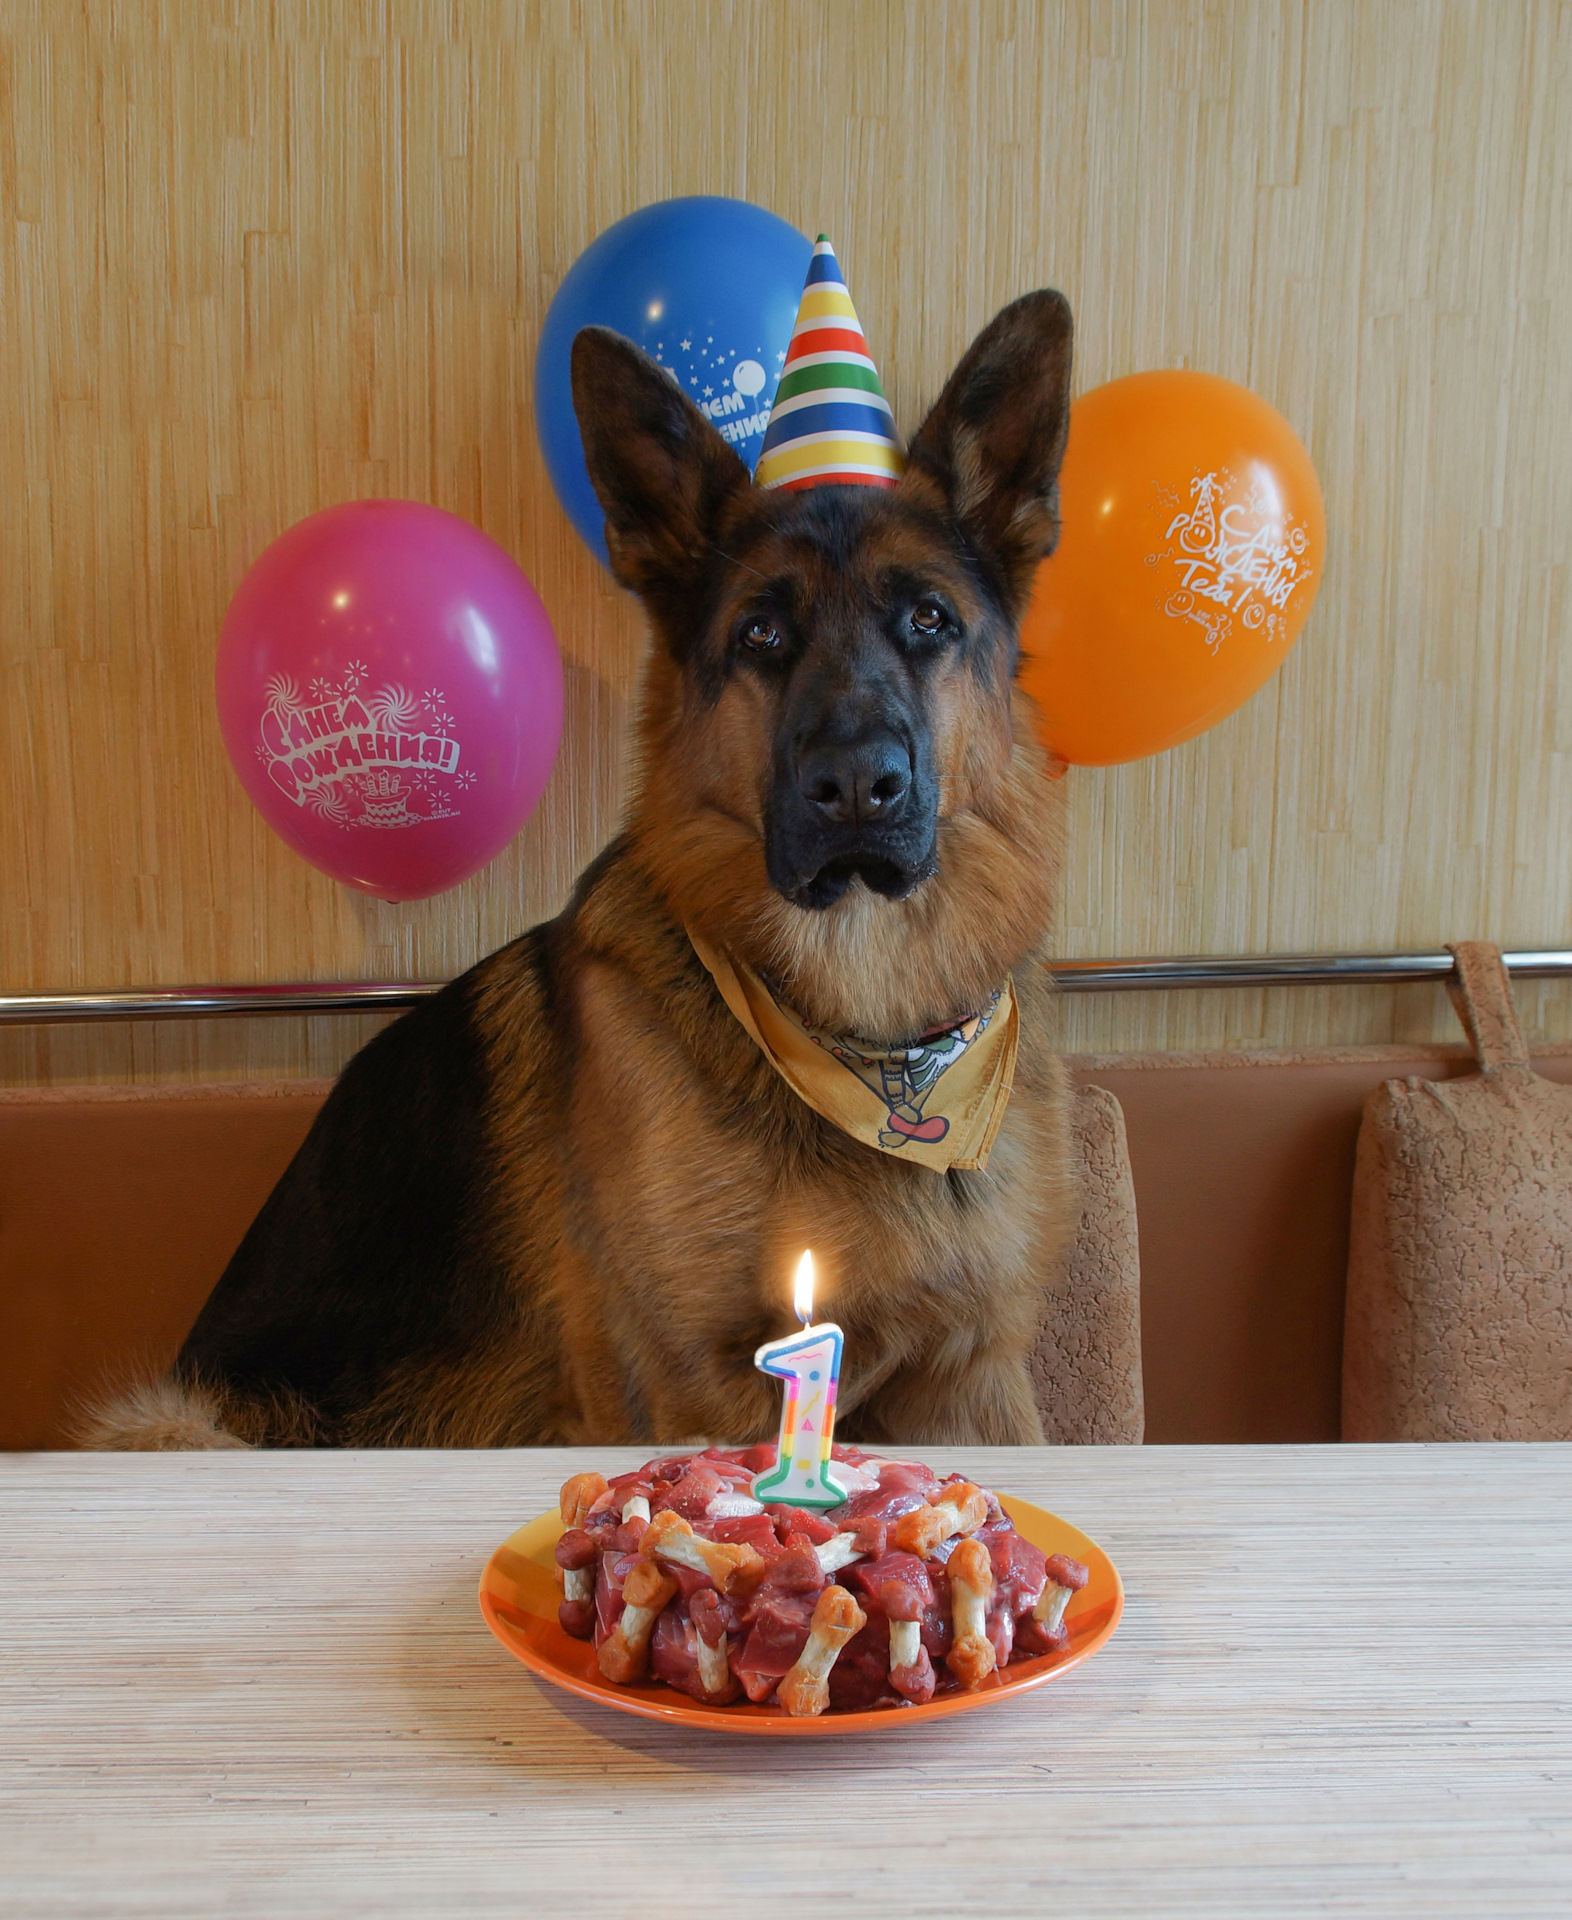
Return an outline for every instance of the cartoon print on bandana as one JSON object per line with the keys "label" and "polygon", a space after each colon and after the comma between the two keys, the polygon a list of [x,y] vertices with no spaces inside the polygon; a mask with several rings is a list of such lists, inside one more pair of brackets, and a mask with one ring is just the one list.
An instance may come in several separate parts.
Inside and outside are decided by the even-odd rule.
{"label": "cartoon print on bandana", "polygon": [[888,1115],[879,1135],[880,1146],[895,1150],[910,1140],[932,1143],[942,1140],[949,1131],[949,1121],[940,1114],[924,1118],[923,1108],[941,1077],[987,1029],[998,1006],[1001,992],[996,991],[982,1010],[959,1024],[922,1037],[912,1047],[887,1051],[865,1050],[846,1041],[803,1028],[816,1043],[828,1051],[888,1106]]}

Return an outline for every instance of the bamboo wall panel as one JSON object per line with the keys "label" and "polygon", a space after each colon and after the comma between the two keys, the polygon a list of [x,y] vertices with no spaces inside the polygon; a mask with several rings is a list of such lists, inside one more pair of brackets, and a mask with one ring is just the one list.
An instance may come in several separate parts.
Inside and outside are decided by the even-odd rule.
{"label": "bamboo wall panel", "polygon": [[[1572,648],[1566,574],[1572,509],[1572,8],[1545,0],[1178,0],[1016,5],[1007,0],[491,5],[10,8],[0,54],[0,672],[0,986],[21,991],[212,980],[449,975],[556,908],[619,817],[641,622],[581,547],[550,493],[533,435],[529,378],[542,313],[563,272],[597,231],[647,200],[698,190],[739,194],[835,238],[898,415],[909,429],[975,330],[1010,296],[1043,283],[1066,290],[1079,319],[1079,387],[1147,367],[1200,366],[1247,383],[1284,411],[1309,444],[1326,492],[1331,552],[1321,598],[1285,670],[1244,712],[1188,746],[1135,767],[1070,775],[1071,845],[1056,946],[1065,955],[1426,947],[1470,935],[1528,947],[1572,940]],[[538,814],[488,871],[437,901],[394,908],[351,893],[309,870],[260,824],[226,767],[211,700],[211,662],[226,598],[250,559],[284,527],[326,504],[370,494],[422,498],[471,518],[518,558],[551,609],[569,666],[563,757]],[[1067,1048],[1289,1044],[1451,1036],[1437,988],[1082,997],[1062,1008]],[[15,1082],[265,1076],[332,1069],[372,1024],[319,1019],[17,1033],[0,1036],[0,1076]],[[1572,989],[1524,989],[1524,1016],[1547,1038],[1572,1038]]]}

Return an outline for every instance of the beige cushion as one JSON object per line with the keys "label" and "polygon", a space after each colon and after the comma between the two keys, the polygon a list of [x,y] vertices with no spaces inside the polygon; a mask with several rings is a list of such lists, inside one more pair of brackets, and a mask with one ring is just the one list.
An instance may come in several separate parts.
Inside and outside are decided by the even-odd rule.
{"label": "beige cushion", "polygon": [[1139,1262],[1135,1201],[1123,1115],[1116,1097],[1094,1085],[1076,1093],[1071,1124],[1080,1167],[1081,1209],[1078,1232],[1068,1251],[1063,1279],[1052,1296],[1031,1362],[1035,1393],[1048,1441],[1061,1444],[1139,1444],[1143,1435]]}
{"label": "beige cushion", "polygon": [[1481,1064],[1479,1075],[1441,1084],[1414,1079],[1386,1081],[1367,1101],[1356,1161],[1345,1330],[1343,1434],[1347,1440],[1572,1440],[1572,1090],[1540,1078],[1530,1067],[1498,950],[1482,942],[1455,946],[1457,965],[1453,998]]}

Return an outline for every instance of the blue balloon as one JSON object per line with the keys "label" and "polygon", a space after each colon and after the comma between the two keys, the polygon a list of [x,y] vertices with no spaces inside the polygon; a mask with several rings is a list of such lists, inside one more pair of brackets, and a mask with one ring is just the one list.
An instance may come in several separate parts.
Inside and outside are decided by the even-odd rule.
{"label": "blue balloon", "polygon": [[599,235],[568,271],[548,310],[537,351],[535,381],[536,427],[552,484],[574,527],[603,564],[608,564],[603,514],[588,477],[571,395],[570,352],[576,332],[588,325],[603,325],[623,334],[670,371],[752,470],[756,464],[812,254],[812,242],[776,216],[746,202],[718,196],[693,196],[656,203],[627,216]]}

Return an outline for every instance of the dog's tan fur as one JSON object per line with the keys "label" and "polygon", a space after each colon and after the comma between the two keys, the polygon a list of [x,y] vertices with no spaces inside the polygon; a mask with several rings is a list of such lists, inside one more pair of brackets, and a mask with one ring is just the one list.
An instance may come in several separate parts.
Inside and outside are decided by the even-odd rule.
{"label": "dog's tan fur", "polygon": [[[821,1273],[820,1306],[846,1329],[839,1433],[879,1442],[1034,1442],[1042,1436],[1025,1363],[1072,1217],[1064,1075],[1048,1044],[1039,951],[1048,922],[1062,820],[1023,694],[956,665],[937,674],[931,716],[940,793],[937,872],[902,900],[878,896],[858,881],[830,908],[804,912],[765,877],[762,810],[772,722],[767,692],[743,673],[706,699],[672,651],[656,644],[646,672],[638,730],[640,773],[622,842],[588,877],[567,915],[480,963],[463,986],[489,1078],[479,1149],[488,1165],[486,1249],[504,1294],[493,1332],[461,1354],[410,1354],[362,1404],[328,1424],[305,1404],[193,1377],[105,1411],[86,1437],[97,1446],[284,1444],[467,1445],[758,1439],[772,1432],[779,1390],[750,1364],[755,1345],[789,1326],[787,1285],[798,1252],[811,1245]],[[1010,975],[1021,1010],[1015,1089],[986,1170],[941,1175],[854,1142],[806,1106],[773,1071],[720,999],[683,930],[689,926],[771,978],[810,1024],[888,1044],[969,1013]],[[915,445],[911,472],[864,539],[868,567],[926,568],[932,557],[909,510],[946,511],[942,462]],[[669,531],[607,530],[620,576],[657,604],[650,573],[683,538],[680,499]],[[951,424],[948,489],[987,503],[982,451]],[[1026,575],[1052,534],[1029,500],[996,535],[1020,543]],[[815,565],[783,535],[778,552],[755,534],[749,572]],[[811,582],[817,607],[852,591],[847,579],[825,570]],[[959,574],[947,588],[966,612],[969,582]]]}
{"label": "dog's tan fur", "polygon": [[95,1450],[165,1451],[245,1449],[251,1444],[224,1426],[226,1408],[220,1395],[167,1378],[140,1382],[87,1412],[76,1435],[81,1446]]}

